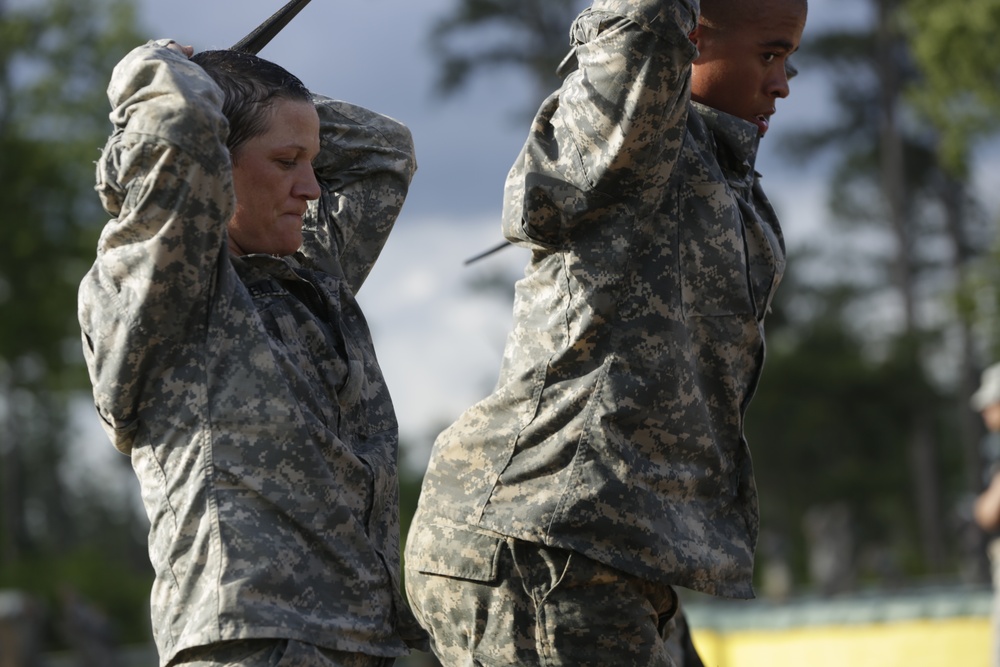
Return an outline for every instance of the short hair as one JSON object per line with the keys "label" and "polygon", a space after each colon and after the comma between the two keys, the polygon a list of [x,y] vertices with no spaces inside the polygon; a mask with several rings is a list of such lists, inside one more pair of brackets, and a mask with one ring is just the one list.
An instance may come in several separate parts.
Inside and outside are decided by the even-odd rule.
{"label": "short hair", "polygon": [[[699,22],[707,27],[719,30],[743,25],[748,22],[754,21],[767,17],[761,16],[764,9],[762,0],[702,0],[700,5],[701,13]],[[808,4],[808,0],[797,0],[805,8]]]}
{"label": "short hair", "polygon": [[269,115],[275,101],[279,99],[311,101],[312,97],[310,92],[299,79],[280,66],[250,53],[231,50],[211,50],[195,54],[190,60],[203,68],[208,75],[223,90],[224,98],[222,111],[229,123],[229,132],[226,143],[234,163],[241,147],[249,140],[266,132],[268,128]]}

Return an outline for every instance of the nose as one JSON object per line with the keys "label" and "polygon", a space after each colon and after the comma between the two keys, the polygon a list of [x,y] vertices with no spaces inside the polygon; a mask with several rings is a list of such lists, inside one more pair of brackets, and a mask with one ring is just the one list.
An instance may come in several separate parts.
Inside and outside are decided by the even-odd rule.
{"label": "nose", "polygon": [[789,83],[789,79],[797,74],[797,69],[788,65],[781,65],[783,66],[773,68],[771,75],[766,84],[767,88],[766,92],[770,97],[785,98],[789,95],[790,90]]}
{"label": "nose", "polygon": [[294,196],[311,201],[319,198],[321,193],[321,189],[311,164],[303,164],[299,176],[296,181],[293,191]]}

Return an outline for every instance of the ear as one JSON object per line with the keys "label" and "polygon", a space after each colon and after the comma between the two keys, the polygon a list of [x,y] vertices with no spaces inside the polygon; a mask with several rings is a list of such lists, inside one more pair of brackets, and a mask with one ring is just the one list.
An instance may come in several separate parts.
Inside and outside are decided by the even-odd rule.
{"label": "ear", "polygon": [[703,34],[703,28],[700,21],[693,30],[689,34],[689,38],[692,43],[697,47],[698,46]]}
{"label": "ear", "polygon": [[695,47],[698,53],[697,56],[693,62],[694,66],[700,64],[702,52],[705,47],[706,31],[703,25],[699,21],[694,30],[689,33],[689,39]]}

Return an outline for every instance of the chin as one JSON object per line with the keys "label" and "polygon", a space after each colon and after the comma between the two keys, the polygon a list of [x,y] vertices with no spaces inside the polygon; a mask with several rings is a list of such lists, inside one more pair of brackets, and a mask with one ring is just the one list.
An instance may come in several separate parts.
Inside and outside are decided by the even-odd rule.
{"label": "chin", "polygon": [[279,249],[270,254],[282,257],[289,256],[294,254],[301,248],[301,244],[292,247],[291,245],[283,246]]}
{"label": "chin", "polygon": [[294,234],[289,233],[276,240],[275,245],[275,250],[272,254],[283,256],[291,255],[300,250],[303,242],[303,237],[300,231]]}

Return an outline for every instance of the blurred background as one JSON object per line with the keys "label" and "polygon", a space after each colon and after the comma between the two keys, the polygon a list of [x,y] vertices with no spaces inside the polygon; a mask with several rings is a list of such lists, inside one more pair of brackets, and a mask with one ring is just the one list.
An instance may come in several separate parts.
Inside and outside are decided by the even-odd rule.
{"label": "blurred background", "polygon": [[[984,485],[983,424],[968,403],[983,368],[1000,359],[1000,269],[996,236],[1000,198],[1000,50],[995,49],[1000,0],[813,0],[790,98],[780,102],[757,165],[784,226],[790,269],[768,323],[769,359],[747,423],[761,500],[762,530],[757,563],[758,601],[734,604],[684,595],[706,664],[731,667],[820,664],[830,650],[841,665],[986,665],[990,585],[984,535],[971,521],[971,501]],[[154,665],[149,647],[147,527],[128,459],[115,452],[98,426],[80,348],[75,289],[91,262],[105,216],[93,192],[93,166],[110,128],[105,91],[112,67],[128,50],[149,38],[170,37],[201,50],[229,47],[284,3],[278,0],[0,0],[0,667],[36,665]],[[557,85],[553,70],[567,50],[569,24],[585,0],[324,0],[312,3],[261,55],[286,66],[315,91],[367,106],[404,121],[414,132],[420,167],[403,213],[379,263],[359,295],[396,403],[404,447],[402,492],[404,536],[434,435],[493,387],[509,323],[514,282],[521,274],[527,256],[509,247],[467,266],[465,260],[501,243],[499,220],[503,182],[540,100]],[[919,646],[929,640],[947,659]]]}

